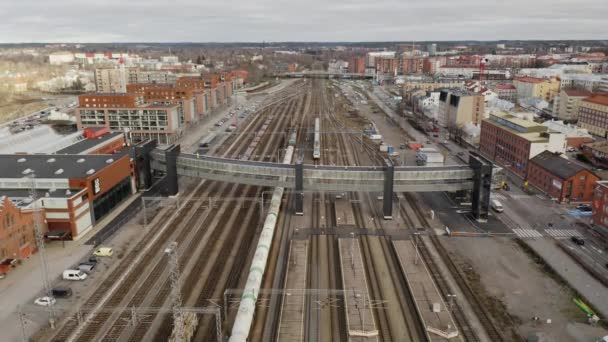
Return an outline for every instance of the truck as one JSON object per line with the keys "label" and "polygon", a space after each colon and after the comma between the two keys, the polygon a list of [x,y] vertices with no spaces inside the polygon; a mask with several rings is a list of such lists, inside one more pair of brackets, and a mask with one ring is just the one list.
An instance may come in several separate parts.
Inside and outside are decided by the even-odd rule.
{"label": "truck", "polygon": [[425,166],[440,165],[444,163],[445,159],[444,155],[442,154],[434,148],[430,147],[424,148],[419,148],[416,154],[416,164],[420,166]]}

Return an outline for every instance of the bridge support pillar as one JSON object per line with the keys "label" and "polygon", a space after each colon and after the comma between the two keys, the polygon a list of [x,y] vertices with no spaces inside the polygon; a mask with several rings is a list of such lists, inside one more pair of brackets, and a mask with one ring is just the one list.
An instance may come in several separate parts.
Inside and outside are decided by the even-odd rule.
{"label": "bridge support pillar", "polygon": [[137,176],[137,189],[149,189],[152,185],[153,180],[152,176],[151,167],[150,163],[151,163],[150,153],[157,145],[156,140],[148,140],[135,145],[134,147],[132,156],[135,161],[135,168]]}
{"label": "bridge support pillar", "polygon": [[166,192],[168,196],[172,196],[177,195],[179,191],[178,186],[177,162],[177,158],[180,153],[180,145],[171,145],[165,150],[166,166]]}
{"label": "bridge support pillar", "polygon": [[385,159],[386,166],[385,170],[384,179],[383,206],[383,215],[385,220],[392,220],[393,201],[394,171],[394,165],[389,159]]}
{"label": "bridge support pillar", "polygon": [[302,159],[297,159],[295,166],[295,214],[300,216],[304,214],[303,208],[304,204],[303,181],[303,166]]}
{"label": "bridge support pillar", "polygon": [[475,219],[480,222],[484,222],[487,221],[490,204],[490,199],[493,164],[488,160],[477,153],[473,152],[470,152],[469,163],[474,172],[474,186],[472,192],[472,213]]}

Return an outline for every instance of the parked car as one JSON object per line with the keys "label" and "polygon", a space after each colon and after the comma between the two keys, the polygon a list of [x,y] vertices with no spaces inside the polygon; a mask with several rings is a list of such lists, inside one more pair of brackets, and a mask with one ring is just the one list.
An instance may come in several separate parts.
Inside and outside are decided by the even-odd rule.
{"label": "parked car", "polygon": [[95,251],[93,254],[98,257],[111,257],[113,254],[113,249],[108,247],[101,247],[96,250]]}
{"label": "parked car", "polygon": [[592,206],[589,204],[580,204],[576,206],[576,209],[580,211],[587,212],[593,211],[592,210]]}
{"label": "parked car", "polygon": [[571,240],[576,244],[582,246],[585,244],[585,241],[581,238],[577,236],[573,236],[572,238],[571,236]]}
{"label": "parked car", "polygon": [[67,298],[71,296],[72,295],[72,291],[71,288],[67,287],[55,287],[57,288],[53,288],[51,291],[52,296],[56,298]]}
{"label": "parked car", "polygon": [[69,270],[65,270],[63,273],[63,279],[66,280],[77,280],[75,281],[83,280],[87,278],[87,274],[80,270],[76,270],[70,269]]}
{"label": "parked car", "polygon": [[91,255],[91,257],[90,255],[87,261],[91,263],[97,263],[98,261],[97,257],[95,255]]}
{"label": "parked car", "polygon": [[96,263],[84,262],[79,264],[78,269],[82,271],[87,274],[93,273],[92,272],[96,265]]}
{"label": "parked car", "polygon": [[34,303],[37,305],[44,306],[50,306],[55,304],[56,302],[55,298],[46,296],[45,296],[43,297],[42,297],[35,299]]}

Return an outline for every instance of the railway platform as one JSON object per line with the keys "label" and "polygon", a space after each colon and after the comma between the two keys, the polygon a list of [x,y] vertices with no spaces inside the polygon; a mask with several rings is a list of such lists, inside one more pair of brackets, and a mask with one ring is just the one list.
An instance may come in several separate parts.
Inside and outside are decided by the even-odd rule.
{"label": "railway platform", "polygon": [[408,286],[413,297],[420,317],[425,327],[429,340],[434,342],[447,341],[460,341],[460,335],[450,312],[452,303],[445,303],[438,290],[419,253],[415,244],[410,240],[401,240],[392,242],[397,254],[401,269],[406,278]]}
{"label": "railway platform", "polygon": [[338,244],[339,244],[340,264],[342,272],[342,281],[345,291],[344,295],[347,326],[349,338],[349,342],[364,342],[379,341],[377,328],[373,317],[365,271],[358,239],[351,238],[347,239],[339,239]]}
{"label": "railway platform", "polygon": [[291,241],[284,287],[285,291],[283,295],[279,325],[277,335],[277,341],[292,342],[304,341],[304,330],[305,296],[291,295],[290,289],[304,289],[306,285],[308,250],[308,240],[295,240]]}

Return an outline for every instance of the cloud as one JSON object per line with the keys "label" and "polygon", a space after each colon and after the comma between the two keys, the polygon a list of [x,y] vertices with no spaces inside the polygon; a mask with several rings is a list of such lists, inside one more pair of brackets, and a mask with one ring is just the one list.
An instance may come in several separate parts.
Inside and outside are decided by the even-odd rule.
{"label": "cloud", "polygon": [[605,18],[608,11],[606,0],[512,0],[508,1],[466,0],[332,0],[285,1],[257,0],[210,1],[206,0],[107,0],[95,2],[68,0],[3,0],[0,7],[0,42],[134,42],[285,41],[366,41],[543,39],[606,39]]}

